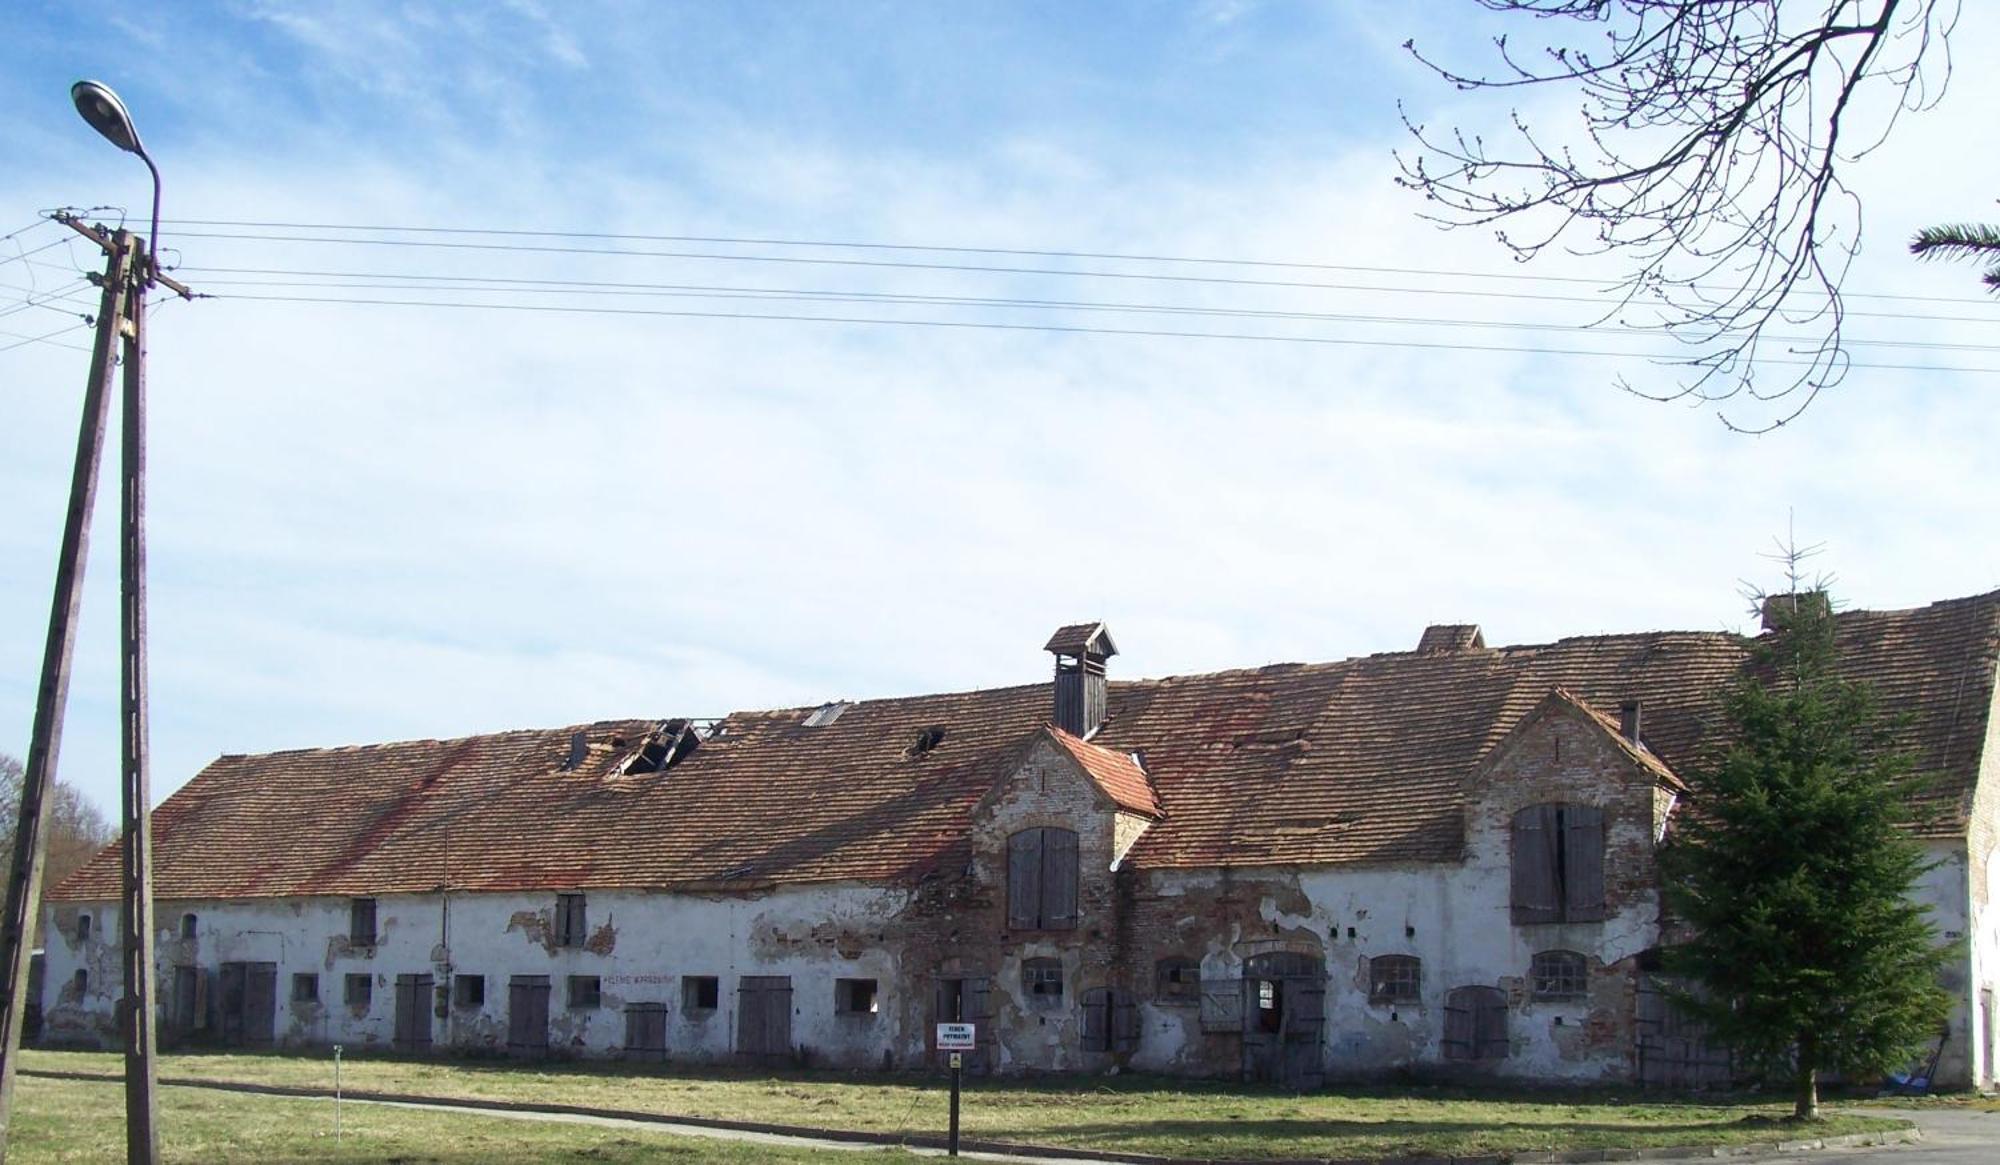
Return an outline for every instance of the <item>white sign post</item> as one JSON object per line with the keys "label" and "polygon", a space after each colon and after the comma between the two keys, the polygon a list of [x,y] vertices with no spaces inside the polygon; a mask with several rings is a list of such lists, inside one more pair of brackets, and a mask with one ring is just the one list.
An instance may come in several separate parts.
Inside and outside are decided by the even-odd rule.
{"label": "white sign post", "polygon": [[937,1023],[935,1031],[936,1048],[949,1053],[951,1081],[948,1140],[948,1156],[958,1157],[960,1118],[960,1101],[963,1053],[976,1048],[976,1025],[971,1022]]}

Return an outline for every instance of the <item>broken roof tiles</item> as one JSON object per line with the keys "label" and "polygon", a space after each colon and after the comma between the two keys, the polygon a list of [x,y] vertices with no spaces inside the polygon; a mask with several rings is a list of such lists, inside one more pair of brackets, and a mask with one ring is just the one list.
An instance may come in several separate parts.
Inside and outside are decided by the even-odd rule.
{"label": "broken roof tiles", "polygon": [[[166,801],[154,815],[155,892],[171,899],[579,888],[664,888],[719,883],[748,868],[767,882],[906,881],[963,864],[971,812],[1049,717],[1049,684],[858,702],[808,728],[813,707],[736,713],[717,723],[671,766],[648,772],[631,754],[661,740],[658,718],[469,737],[219,758]],[[1720,738],[1719,692],[1745,667],[1751,641],[1725,633],[1654,632],[1572,638],[1542,645],[1392,654],[1109,684],[1107,722],[1090,740],[1062,742],[1118,806],[1156,816],[1124,862],[1138,868],[1455,862],[1462,851],[1464,780],[1518,723],[1558,687],[1622,740],[1613,713],[1626,701],[1644,701],[1646,745],[1630,747],[1636,762],[1686,777]],[[1846,673],[1870,681],[1930,784],[1916,828],[1927,837],[1962,837],[1986,738],[2000,639],[2000,592],[1907,611],[1841,613],[1839,650]],[[116,898],[119,856],[112,846],[49,894],[54,901]],[[948,731],[934,747],[912,754],[910,744],[940,725]],[[575,768],[568,769],[574,733],[585,741]]]}

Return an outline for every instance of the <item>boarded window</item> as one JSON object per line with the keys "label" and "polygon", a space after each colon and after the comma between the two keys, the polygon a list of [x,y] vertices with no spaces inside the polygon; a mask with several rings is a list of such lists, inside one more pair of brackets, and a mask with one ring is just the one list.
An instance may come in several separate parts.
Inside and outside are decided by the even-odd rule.
{"label": "boarded window", "polygon": [[571,1009],[596,1009],[602,1006],[601,985],[601,977],[593,975],[570,975],[567,984],[567,1006]]}
{"label": "boarded window", "polygon": [[1029,1007],[1043,1010],[1060,1008],[1063,1003],[1063,971],[1061,961],[1051,958],[1033,958],[1022,961],[1023,995]]}
{"label": "boarded window", "polygon": [[1054,826],[1022,830],[1010,836],[1008,844],[1008,880],[1009,926],[1014,929],[1037,930],[1073,929],[1077,926],[1079,850],[1075,832]]}
{"label": "boarded window", "polygon": [[979,1025],[976,1037],[981,1044],[988,1042],[991,1033],[985,1023],[991,1016],[990,992],[991,988],[990,980],[984,977],[941,978],[936,981],[933,1013],[935,1023],[968,1022]]}
{"label": "boarded window", "polygon": [[291,982],[291,1002],[296,1003],[317,1003],[319,999],[319,976],[315,973],[294,973]]}
{"label": "boarded window", "polygon": [[1208,1032],[1241,1032],[1244,1026],[1243,1009],[1243,980],[1231,978],[1219,980],[1209,979],[1202,981],[1200,1020],[1202,1030]]}
{"label": "boarded window", "polygon": [[684,976],[682,980],[682,1005],[685,1013],[714,1012],[719,1004],[719,982],[716,976]]}
{"label": "boarded window", "polygon": [[660,1003],[635,1003],[626,1005],[624,1052],[627,1059],[650,1061],[665,1061],[666,1055],[667,1006]]}
{"label": "boarded window", "polygon": [[1090,1052],[1130,1053],[1138,1048],[1139,1020],[1136,1002],[1129,992],[1099,987],[1084,992],[1082,1000],[1084,1016],[1082,1040],[1083,1051]]}
{"label": "boarded window", "polygon": [[1369,960],[1370,982],[1370,1001],[1374,1003],[1410,1003],[1421,999],[1421,960],[1411,955],[1382,955]]}
{"label": "boarded window", "polygon": [[1546,804],[1526,807],[1514,814],[1512,825],[1511,911],[1514,924],[1527,924],[1599,921],[1605,918],[1603,859],[1604,842],[1602,809],[1576,804]]}
{"label": "boarded window", "polygon": [[835,1009],[838,1014],[849,1015],[875,1015],[878,1009],[878,985],[876,979],[859,979],[841,978],[835,980]]}
{"label": "boarded window", "polygon": [[1555,1000],[1579,998],[1587,993],[1587,960],[1581,953],[1567,950],[1551,950],[1536,953],[1531,959],[1530,976],[1532,997],[1538,1000]]}
{"label": "boarded window", "polygon": [[1470,986],[1453,989],[1446,997],[1442,1051],[1446,1059],[1484,1061],[1506,1058],[1509,1053],[1506,1000],[1503,994],[1494,987]]}
{"label": "boarded window", "polygon": [[483,975],[459,974],[454,977],[455,1003],[459,1008],[476,1009],[483,1007],[485,1002],[485,980]]}
{"label": "boarded window", "polygon": [[371,897],[350,899],[350,944],[358,946],[374,946],[377,940],[377,901]]}
{"label": "boarded window", "polygon": [[556,944],[563,947],[582,947],[587,940],[585,897],[582,893],[557,894],[554,924]]}
{"label": "boarded window", "polygon": [[1202,983],[1199,963],[1189,958],[1171,956],[1159,960],[1156,965],[1156,1002],[1163,1004],[1194,1005],[1199,1003]]}
{"label": "boarded window", "polygon": [[364,973],[350,973],[345,976],[344,989],[344,1003],[351,1007],[368,1008],[372,1002],[372,976]]}
{"label": "boarded window", "polygon": [[509,983],[509,1017],[508,1048],[511,1055],[524,1058],[540,1058],[548,1052],[550,982],[547,976],[516,975],[511,977]]}

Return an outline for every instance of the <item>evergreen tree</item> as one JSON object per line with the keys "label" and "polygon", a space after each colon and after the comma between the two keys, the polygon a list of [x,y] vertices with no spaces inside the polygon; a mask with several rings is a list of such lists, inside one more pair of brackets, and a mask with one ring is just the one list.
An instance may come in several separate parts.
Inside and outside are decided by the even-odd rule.
{"label": "evergreen tree", "polygon": [[1732,727],[1731,745],[1707,771],[1694,774],[1689,802],[1677,816],[1675,842],[1664,855],[1667,907],[1689,936],[1666,950],[1666,968],[1697,986],[1674,1000],[1753,1069],[1788,1075],[1795,1087],[1795,1120],[1816,1119],[1820,1074],[1871,1075],[1905,1064],[1936,1036],[1949,1004],[1937,981],[1945,956],[1911,891],[1928,862],[1906,828],[1914,781],[1910,757],[1894,749],[1868,687],[1836,672],[1836,622],[1824,591],[1773,600],[1774,631],[1758,642],[1754,665],[1728,691],[1722,704]]}

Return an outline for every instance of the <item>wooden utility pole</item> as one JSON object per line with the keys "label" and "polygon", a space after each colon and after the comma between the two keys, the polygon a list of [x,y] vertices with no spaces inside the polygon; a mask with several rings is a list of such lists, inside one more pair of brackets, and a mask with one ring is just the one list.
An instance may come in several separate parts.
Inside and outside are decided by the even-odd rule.
{"label": "wooden utility pole", "polygon": [[26,992],[46,849],[46,805],[54,781],[76,637],[93,507],[108,418],[114,343],[123,368],[121,507],[121,751],[123,830],[120,841],[123,879],[120,916],[124,993],[117,1012],[126,1052],[127,1160],[134,1165],[157,1165],[155,1036],[156,1022],[150,859],[150,798],[147,750],[144,476],[145,428],[143,298],[146,287],[160,282],[187,298],[188,288],[153,271],[143,240],[123,229],[108,233],[62,213],[56,219],[103,248],[107,257],[81,424],[6,894],[6,914],[0,921],[0,1090],[0,1165],[5,1162],[22,1028],[29,1000]]}

